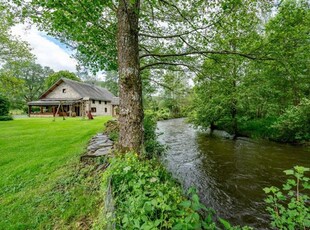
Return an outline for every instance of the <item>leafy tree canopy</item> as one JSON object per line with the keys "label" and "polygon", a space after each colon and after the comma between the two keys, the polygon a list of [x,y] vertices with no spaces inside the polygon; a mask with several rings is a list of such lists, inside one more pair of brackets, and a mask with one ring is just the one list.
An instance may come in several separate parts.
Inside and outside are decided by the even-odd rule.
{"label": "leafy tree canopy", "polygon": [[0,64],[3,64],[7,62],[18,61],[22,61],[29,60],[34,58],[30,51],[29,45],[25,42],[19,41],[17,37],[12,36],[10,29],[15,23],[13,14],[9,11],[8,7],[7,7],[2,3],[0,3],[0,16],[1,14],[0,21]]}
{"label": "leafy tree canopy", "polygon": [[73,73],[65,70],[63,70],[50,74],[45,80],[45,87],[46,89],[50,88],[53,84],[61,78],[65,78],[77,81],[81,81],[82,80]]}
{"label": "leafy tree canopy", "polygon": [[[197,65],[197,56],[215,53],[224,54],[234,54],[252,58],[262,57],[260,53],[252,54],[248,51],[244,52],[228,49],[217,49],[209,46],[209,41],[214,35],[215,26],[221,23],[225,15],[235,15],[234,9],[238,6],[244,4],[242,1],[236,0],[206,1],[197,0],[191,1],[177,1],[155,0],[155,1],[142,1],[137,9],[139,16],[139,41],[141,70],[148,68],[169,68],[180,66],[187,68]],[[96,70],[117,70],[117,49],[116,45],[117,25],[117,11],[119,7],[119,2],[110,0],[106,1],[89,1],[85,0],[73,1],[55,1],[51,0],[45,1],[34,0],[27,2],[14,0],[23,10],[25,14],[33,19],[40,27],[78,51],[76,56],[84,65]],[[265,9],[270,9],[269,1],[262,0],[254,4],[252,0],[246,3],[251,9],[252,14],[259,14]],[[247,22],[240,17],[238,23]],[[138,1],[129,1],[132,6]]]}
{"label": "leafy tree canopy", "polygon": [[[15,103],[21,103],[23,104],[30,101],[35,100],[41,95],[44,89],[44,84],[45,78],[54,71],[48,67],[43,67],[39,64],[38,64],[33,61],[25,61],[23,62],[12,62],[6,63],[3,67],[0,72],[0,86],[2,86],[3,90],[6,91],[7,95],[13,96],[12,101],[15,101]],[[9,89],[16,88],[12,91],[8,91]],[[9,88],[5,88],[4,86],[9,86]]]}

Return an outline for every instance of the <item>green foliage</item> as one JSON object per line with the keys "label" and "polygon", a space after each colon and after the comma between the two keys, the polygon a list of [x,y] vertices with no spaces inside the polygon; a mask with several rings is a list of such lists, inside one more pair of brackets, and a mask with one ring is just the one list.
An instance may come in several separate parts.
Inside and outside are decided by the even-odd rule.
{"label": "green foliage", "polygon": [[267,211],[270,213],[272,220],[271,226],[278,229],[308,229],[310,226],[310,217],[309,196],[307,195],[310,190],[309,178],[304,174],[310,171],[310,169],[300,166],[296,166],[292,169],[284,171],[286,175],[290,177],[283,186],[282,189],[273,186],[268,188],[264,188],[265,193],[269,195],[265,201],[267,204]]}
{"label": "green foliage", "polygon": [[0,116],[7,116],[9,114],[10,104],[7,98],[3,96],[0,93]]}
{"label": "green foliage", "polygon": [[65,78],[77,81],[81,81],[79,77],[77,77],[74,73],[64,70],[66,71],[60,71],[50,74],[45,80],[45,89],[47,89],[49,88],[61,78]]}
{"label": "green foliage", "polygon": [[119,138],[119,125],[117,120],[112,120],[114,119],[107,121],[104,128],[104,132],[108,135],[110,139],[116,143],[117,143],[117,142]]}
{"label": "green foliage", "polygon": [[16,37],[12,35],[10,30],[16,23],[16,19],[14,13],[11,12],[9,7],[5,5],[5,1],[0,1],[0,16],[1,14],[0,23],[0,62],[1,64],[13,62],[18,61],[22,61],[29,60],[33,59],[33,55],[31,54],[29,45],[25,42],[20,40]]}
{"label": "green foliage", "polygon": [[159,121],[161,120],[165,120],[173,118],[170,116],[170,112],[169,109],[162,108],[162,109],[157,110],[159,111],[154,112],[157,120]]}
{"label": "green foliage", "polygon": [[116,96],[119,95],[118,79],[118,75],[116,71],[107,71],[106,74],[105,78],[103,82],[101,82],[100,86],[108,89],[112,94]]}
{"label": "green foliage", "polygon": [[22,109],[25,104],[23,96],[25,81],[15,76],[14,77],[12,71],[7,71],[2,69],[1,71],[0,69],[0,93],[7,96],[10,102],[12,110],[13,109]]}
{"label": "green foliage", "polygon": [[5,116],[0,116],[0,121],[8,121],[13,120],[13,117],[9,115]]}
{"label": "green foliage", "polygon": [[276,117],[267,117],[263,118],[251,119],[247,117],[240,117],[238,120],[239,134],[243,136],[246,136],[257,139],[262,138],[267,139],[271,138],[274,134],[275,130],[272,126],[277,119]]}
{"label": "green foliage", "polygon": [[145,113],[144,120],[144,140],[145,156],[150,159],[157,156],[161,155],[165,150],[165,148],[162,144],[161,145],[157,139],[158,136],[156,132],[157,123],[157,119],[156,118],[153,114]]}
{"label": "green foliage", "polygon": [[309,3],[304,0],[285,0],[275,9],[275,14],[267,16],[268,20],[263,21],[251,1],[244,1],[242,5],[237,1],[226,1],[222,3],[222,8],[227,13],[224,17],[220,26],[216,28],[213,44],[221,50],[230,50],[260,53],[268,60],[260,61],[250,61],[239,56],[214,54],[205,59],[202,69],[196,77],[191,110],[189,114],[191,122],[204,128],[211,127],[222,128],[231,133],[256,137],[260,137],[285,142],[307,142],[309,138],[309,92],[310,79],[309,74],[309,60],[310,49],[308,36],[310,18]]}
{"label": "green foliage", "polygon": [[44,88],[44,81],[47,76],[54,71],[48,67],[44,67],[36,63],[32,60],[33,61],[14,62],[10,62],[5,64],[0,71],[0,87],[7,87],[1,90],[11,95],[9,97],[11,103],[14,108],[22,109],[26,102],[32,101],[38,99],[43,92]]}
{"label": "green foliage", "polygon": [[113,141],[113,142],[117,142],[119,138],[119,132],[115,131],[113,131],[109,133],[109,139]]}
{"label": "green foliage", "polygon": [[277,120],[272,126],[276,131],[273,137],[274,139],[285,142],[295,142],[310,141],[310,99],[303,98],[299,105],[295,106],[291,106],[285,110],[285,111]]}
{"label": "green foliage", "polygon": [[[174,181],[163,167],[159,164],[157,160],[144,161],[139,159],[137,154],[131,153],[126,154],[112,159],[111,164],[104,176],[104,181],[111,179],[114,200],[115,202],[115,223],[116,229],[215,229],[215,225],[212,220],[212,212],[200,204],[197,194],[192,190],[190,194],[190,199],[185,198],[179,185]],[[204,221],[200,214],[198,214],[202,211],[209,213],[208,218]]]}

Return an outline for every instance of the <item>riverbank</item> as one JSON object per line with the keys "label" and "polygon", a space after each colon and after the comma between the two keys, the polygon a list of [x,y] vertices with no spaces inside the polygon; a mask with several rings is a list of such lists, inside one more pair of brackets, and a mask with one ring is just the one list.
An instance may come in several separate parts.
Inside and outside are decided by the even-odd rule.
{"label": "riverbank", "polygon": [[104,229],[108,226],[112,226],[116,229],[207,229],[206,226],[211,227],[216,224],[210,219],[204,219],[204,216],[208,216],[208,211],[204,206],[200,204],[197,194],[193,191],[189,194],[189,198],[185,195],[179,183],[176,182],[158,161],[158,159],[144,160],[140,158],[134,153],[128,153],[124,155],[119,155],[111,160],[110,166],[104,174],[103,181],[103,189],[105,200],[113,199],[113,202],[106,202],[104,209],[95,228]]}
{"label": "riverbank", "polygon": [[218,138],[207,135],[195,129],[190,125],[184,122],[184,118],[158,122],[158,132],[163,134],[159,136],[160,143],[168,145],[167,153],[162,158],[163,163],[169,172],[173,173],[173,177],[179,180],[185,189],[192,186],[196,187],[202,203],[208,207],[213,208],[219,216],[229,220],[232,224],[249,225],[257,229],[269,228],[269,216],[265,210],[266,206],[263,199],[267,198],[262,188],[273,185],[280,186],[285,180],[284,170],[292,168],[296,165],[304,166],[309,168],[310,164],[309,157],[309,149],[299,146],[286,145],[265,141],[245,139],[234,140],[223,138]]}

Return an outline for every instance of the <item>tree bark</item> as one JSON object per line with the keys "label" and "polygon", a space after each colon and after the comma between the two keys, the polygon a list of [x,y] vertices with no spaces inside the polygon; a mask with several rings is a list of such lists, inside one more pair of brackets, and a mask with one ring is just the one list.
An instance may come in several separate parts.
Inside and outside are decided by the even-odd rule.
{"label": "tree bark", "polygon": [[117,12],[118,26],[117,42],[118,54],[119,80],[120,101],[119,122],[120,127],[119,140],[119,151],[124,152],[132,150],[141,153],[143,142],[143,117],[142,94],[142,84],[139,67],[140,67],[139,58],[138,24],[139,18],[140,0],[120,0]]}

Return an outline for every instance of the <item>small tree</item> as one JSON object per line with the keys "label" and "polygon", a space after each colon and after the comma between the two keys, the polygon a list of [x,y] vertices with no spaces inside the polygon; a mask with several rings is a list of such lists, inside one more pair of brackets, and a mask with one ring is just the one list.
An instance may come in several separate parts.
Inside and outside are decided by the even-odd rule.
{"label": "small tree", "polygon": [[0,121],[3,120],[10,120],[12,119],[10,115],[9,117],[9,106],[10,108],[9,100],[7,98],[0,94]]}
{"label": "small tree", "polygon": [[1,95],[0,96],[0,116],[7,116],[9,113],[9,102],[7,98]]}

